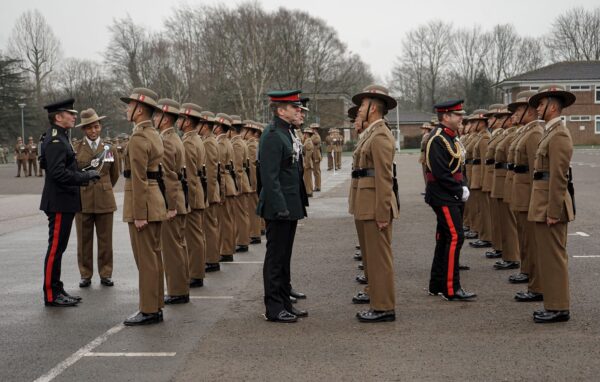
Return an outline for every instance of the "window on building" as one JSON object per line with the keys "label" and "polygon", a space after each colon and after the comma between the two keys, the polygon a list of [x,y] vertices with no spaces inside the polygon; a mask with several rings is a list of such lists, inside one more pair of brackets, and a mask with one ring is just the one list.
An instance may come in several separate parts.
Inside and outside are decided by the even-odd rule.
{"label": "window on building", "polygon": [[596,85],[595,90],[595,103],[600,103],[600,85]]}
{"label": "window on building", "polygon": [[590,91],[591,89],[591,85],[570,85],[569,88],[569,90],[574,92],[583,91]]}
{"label": "window on building", "polygon": [[600,134],[600,115],[596,115],[595,118],[595,134]]}
{"label": "window on building", "polygon": [[587,115],[571,115],[568,119],[572,122],[582,122],[591,121],[591,116]]}
{"label": "window on building", "polygon": [[535,91],[539,90],[539,86],[531,86],[530,85],[529,90],[535,90]]}

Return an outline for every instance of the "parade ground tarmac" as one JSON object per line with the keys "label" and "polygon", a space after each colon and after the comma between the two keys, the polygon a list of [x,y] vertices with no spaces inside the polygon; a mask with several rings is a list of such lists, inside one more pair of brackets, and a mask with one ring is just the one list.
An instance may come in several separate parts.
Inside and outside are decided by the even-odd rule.
{"label": "parade ground tarmac", "polygon": [[262,265],[266,243],[252,246],[249,252],[235,256],[235,263],[221,265],[221,272],[207,274],[204,288],[193,289],[190,304],[165,307],[162,324],[145,327],[124,327],[121,321],[138,310],[137,275],[126,224],[122,222],[122,179],[116,187],[117,205],[114,229],[114,288],[102,287],[96,274],[89,289],[78,288],[75,228],[62,262],[62,279],[68,292],[81,295],[84,301],[76,308],[46,308],[42,299],[42,272],[48,232],[46,216],[38,209],[43,178],[15,178],[16,165],[0,165],[0,285],[3,306],[0,310],[0,381],[270,381],[281,380],[310,381],[598,381],[600,370],[600,209],[600,150],[575,150],[572,162],[578,215],[569,228],[568,244],[571,296],[571,322],[545,325],[533,324],[532,312],[542,307],[541,303],[517,303],[512,296],[527,286],[508,284],[507,277],[515,271],[495,271],[491,260],[465,243],[460,262],[472,268],[461,272],[462,286],[480,297],[474,302],[448,302],[426,293],[434,245],[435,218],[431,209],[423,202],[423,180],[417,154],[398,154],[397,159],[401,206],[399,220],[394,221],[393,245],[397,304],[395,323],[360,324],[354,314],[368,306],[351,304],[351,297],[362,288],[354,279],[359,272],[353,256],[357,241],[353,219],[346,211],[351,157],[345,156],[341,172],[326,171],[326,159],[323,163],[323,190],[310,200],[309,218],[299,222],[292,261],[292,285],[309,296],[296,305],[310,314],[295,324],[274,324],[264,320]]}

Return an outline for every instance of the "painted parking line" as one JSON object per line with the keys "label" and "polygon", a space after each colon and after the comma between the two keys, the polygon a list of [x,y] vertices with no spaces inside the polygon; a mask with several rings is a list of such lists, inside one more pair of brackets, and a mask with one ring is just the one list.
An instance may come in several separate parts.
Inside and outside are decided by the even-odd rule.
{"label": "painted parking line", "polygon": [[579,231],[574,233],[570,233],[567,235],[572,236],[576,236],[589,237],[590,235],[584,232],[579,232]]}
{"label": "painted parking line", "polygon": [[190,299],[205,300],[229,300],[234,299],[234,296],[190,296]]}
{"label": "painted parking line", "polygon": [[578,255],[574,255],[573,258],[600,258],[600,255],[582,255],[576,256]]}
{"label": "painted parking line", "polygon": [[223,262],[220,264],[262,264],[265,262],[261,261],[236,261],[232,262]]}
{"label": "painted parking line", "polygon": [[86,357],[174,357],[176,354],[176,352],[90,352],[83,355]]}

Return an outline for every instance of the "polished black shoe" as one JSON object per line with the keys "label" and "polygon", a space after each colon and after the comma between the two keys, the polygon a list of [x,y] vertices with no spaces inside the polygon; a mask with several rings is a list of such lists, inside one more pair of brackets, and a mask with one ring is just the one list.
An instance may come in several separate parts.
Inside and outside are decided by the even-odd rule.
{"label": "polished black shoe", "polygon": [[312,192],[318,192],[322,191],[318,188],[316,188],[312,190],[314,191]]}
{"label": "polished black shoe", "polygon": [[61,294],[65,296],[78,302],[78,303],[82,301],[82,297],[81,297],[77,295],[72,295],[68,293],[63,289],[61,289],[60,294]]}
{"label": "polished black shoe", "polygon": [[164,320],[163,310],[161,309],[160,308],[158,314],[159,318],[159,322],[163,322]]}
{"label": "polished black shoe", "polygon": [[364,285],[368,284],[368,282],[367,278],[364,274],[360,274],[356,276],[355,279],[359,284],[363,284]]}
{"label": "polished black shoe", "polygon": [[267,235],[266,234],[266,230],[265,229],[261,229],[261,236]]}
{"label": "polished black shoe", "polygon": [[464,237],[467,239],[476,239],[478,238],[478,234],[477,232],[469,231],[470,232],[465,232]]}
{"label": "polished black shoe", "polygon": [[519,262],[511,261],[505,261],[498,263],[494,264],[494,269],[498,270],[517,269],[519,268]]}
{"label": "polished black shoe", "polygon": [[436,291],[434,290],[428,289],[427,292],[429,296],[436,296],[441,295],[444,293],[440,291]]}
{"label": "polished black shoe", "polygon": [[265,317],[267,321],[283,323],[293,323],[297,322],[297,316],[296,316],[285,310],[280,311],[276,317],[270,317],[266,315],[265,316]]}
{"label": "polished black shoe", "polygon": [[298,302],[297,298],[296,298],[292,296],[289,297],[291,303],[294,304],[296,304]]}
{"label": "polished black shoe", "polygon": [[114,283],[111,278],[101,278],[100,282],[101,282],[102,285],[110,287],[114,286]]}
{"label": "polished black shoe", "polygon": [[205,268],[205,272],[213,272],[220,271],[220,264],[218,263],[206,263]]}
{"label": "polished black shoe", "polygon": [[368,304],[370,303],[370,299],[369,295],[361,291],[362,292],[358,292],[357,295],[353,296],[352,299],[352,303],[355,304]]}
{"label": "polished black shoe", "polygon": [[364,266],[363,262],[360,262],[357,267],[359,270],[364,270]]}
{"label": "polished black shoe", "polygon": [[251,238],[250,239],[250,244],[252,245],[256,244],[260,244],[261,242],[261,238],[259,237],[253,237]]}
{"label": "polished black shoe", "polygon": [[362,261],[362,254],[360,250],[357,250],[354,255],[354,260],[358,261]]}
{"label": "polished black shoe", "polygon": [[248,246],[246,245],[238,245],[235,251],[236,253],[247,252],[248,252]]}
{"label": "polished black shoe", "polygon": [[395,310],[383,311],[375,311],[377,310],[372,310],[362,311],[357,313],[357,317],[360,322],[370,323],[379,322],[388,322],[395,321]]}
{"label": "polished black shoe", "polygon": [[459,270],[470,270],[470,266],[464,265],[460,265],[459,263]]}
{"label": "polished black shoe", "polygon": [[191,287],[189,288],[197,288],[202,287],[204,286],[203,279],[201,279],[191,278],[189,286]]}
{"label": "polished black shoe", "polygon": [[51,302],[45,301],[45,306],[58,307],[72,307],[77,305],[78,301],[74,299],[61,294],[60,294],[56,296],[56,298]]}
{"label": "polished black shoe", "polygon": [[290,296],[293,297],[295,297],[297,299],[306,299],[306,295],[291,288],[290,292]]}
{"label": "polished black shoe", "polygon": [[485,252],[485,257],[490,259],[503,257],[502,256],[502,251],[496,250],[494,249],[493,251],[489,251]]}
{"label": "polished black shoe", "polygon": [[360,250],[361,249],[360,245],[355,245],[355,249]]}
{"label": "polished black shoe", "polygon": [[308,311],[304,310],[296,309],[293,306],[289,312],[297,317],[307,317],[308,315]]}
{"label": "polished black shoe", "polygon": [[219,261],[222,262],[233,262],[234,260],[233,255],[221,255]]}
{"label": "polished black shoe", "polygon": [[147,314],[147,313],[138,312],[138,313],[128,318],[124,322],[124,326],[138,326],[145,325],[156,324],[162,321],[162,316],[160,312]]}
{"label": "polished black shoe", "polygon": [[445,293],[441,294],[442,298],[443,298],[448,301],[473,301],[477,296],[475,293],[463,291],[465,290],[461,288],[455,292],[453,296],[450,296],[446,294]]}
{"label": "polished black shoe", "polygon": [[469,245],[474,248],[488,248],[492,247],[492,243],[488,241],[480,240],[478,240],[474,242],[470,242]]}
{"label": "polished black shoe", "polygon": [[511,283],[515,284],[528,283],[529,279],[527,274],[521,273],[517,273],[519,274],[516,274],[509,276],[508,281]]}
{"label": "polished black shoe", "polygon": [[519,302],[536,302],[543,301],[543,294],[541,293],[537,293],[529,291],[525,291],[527,292],[517,292],[514,297],[515,300]]}
{"label": "polished black shoe", "polygon": [[86,288],[90,286],[91,284],[91,279],[86,278],[82,278],[79,283],[79,287],[82,288]]}
{"label": "polished black shoe", "polygon": [[166,305],[183,304],[189,303],[190,299],[188,293],[187,295],[171,296],[164,296],[164,302]]}
{"label": "polished black shoe", "polygon": [[540,314],[534,314],[534,323],[544,323],[565,322],[570,319],[570,311],[566,310],[562,311],[555,311],[545,310],[538,312]]}
{"label": "polished black shoe", "polygon": [[308,199],[309,198],[312,198],[313,196],[313,194],[311,193],[309,194],[307,194]]}

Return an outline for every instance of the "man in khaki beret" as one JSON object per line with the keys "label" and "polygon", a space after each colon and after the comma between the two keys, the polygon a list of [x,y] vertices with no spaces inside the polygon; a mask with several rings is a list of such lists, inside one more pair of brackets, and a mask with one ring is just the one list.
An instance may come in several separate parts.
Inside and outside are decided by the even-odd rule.
{"label": "man in khaki beret", "polygon": [[159,182],[162,182],[159,166],[163,158],[163,143],[151,120],[158,96],[153,90],[142,88],[135,88],[130,96],[121,98],[127,105],[127,120],[135,124],[127,146],[124,151],[124,168],[123,175],[126,180],[124,189],[123,220],[128,223],[132,248],[139,274],[139,293],[140,297],[139,312],[125,320],[124,325],[131,326],[157,324],[163,320],[164,292],[163,267],[161,253],[161,222],[166,219],[166,206]]}
{"label": "man in khaki beret", "polygon": [[179,116],[180,106],[176,101],[167,98],[158,100],[153,117],[154,126],[158,129],[163,143],[164,151],[162,162],[162,169],[165,187],[167,210],[167,220],[163,222],[161,229],[161,246],[168,293],[164,300],[165,304],[183,304],[189,302],[189,268],[186,241],[184,236],[186,218],[189,208],[184,190],[185,182],[185,159],[183,143],[175,130],[175,122]]}
{"label": "man in khaki beret", "polygon": [[83,288],[90,286],[93,273],[93,255],[94,227],[96,231],[98,247],[98,270],[101,284],[109,287],[114,285],[112,280],[113,264],[113,249],[112,245],[113,227],[113,214],[117,208],[113,188],[118,180],[120,172],[119,164],[116,160],[117,153],[115,149],[101,138],[102,127],[101,122],[106,116],[98,116],[94,109],[89,108],[80,113],[81,123],[75,127],[80,127],[84,133],[84,137],[75,149],[79,169],[87,168],[94,158],[103,152],[108,145],[100,173],[101,179],[80,188],[81,203],[82,209],[75,217],[77,236],[77,253],[78,265],[81,277],[79,286]]}

